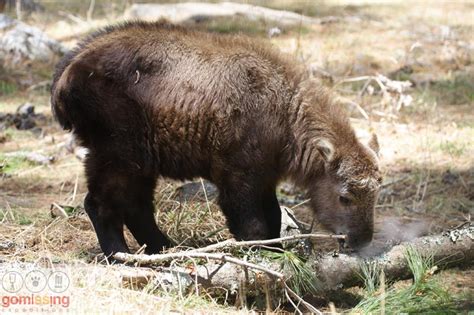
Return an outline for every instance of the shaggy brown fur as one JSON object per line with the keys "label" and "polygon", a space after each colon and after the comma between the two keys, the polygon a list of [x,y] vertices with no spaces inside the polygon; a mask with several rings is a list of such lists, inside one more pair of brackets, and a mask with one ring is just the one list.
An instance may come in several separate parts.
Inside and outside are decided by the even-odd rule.
{"label": "shaggy brown fur", "polygon": [[147,253],[157,252],[170,244],[157,227],[153,215],[153,192],[157,177],[164,176],[180,180],[202,177],[214,182],[219,189],[219,203],[227,219],[230,230],[237,239],[265,239],[279,236],[281,218],[274,188],[282,178],[289,177],[307,189],[321,222],[337,233],[349,233],[349,245],[357,247],[370,241],[373,233],[373,211],[380,178],[376,153],[357,140],[346,116],[340,108],[332,102],[329,93],[308,77],[300,66],[267,46],[245,37],[216,35],[192,31],[167,24],[134,22],[108,28],[91,36],[70,53],[57,67],[52,88],[52,108],[60,124],[67,129],[72,129],[76,136],[89,151],[86,164],[89,194],[86,198],[85,207],[94,225],[102,250],[108,255],[118,251],[129,251],[122,234],[124,222],[140,244],[147,243]]}

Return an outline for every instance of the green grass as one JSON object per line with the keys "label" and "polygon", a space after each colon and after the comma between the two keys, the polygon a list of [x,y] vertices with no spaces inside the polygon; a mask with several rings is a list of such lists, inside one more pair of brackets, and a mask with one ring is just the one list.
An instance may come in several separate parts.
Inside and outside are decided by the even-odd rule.
{"label": "green grass", "polygon": [[18,89],[16,85],[7,81],[0,80],[0,96],[3,95],[10,95],[15,93]]}
{"label": "green grass", "polygon": [[423,255],[412,248],[408,248],[405,255],[408,265],[413,276],[411,284],[405,287],[399,288],[390,285],[386,286],[380,282],[380,271],[377,267],[369,266],[362,270],[363,276],[365,283],[365,297],[353,310],[353,312],[360,312],[364,314],[379,314],[384,310],[386,314],[398,314],[402,313],[413,314],[457,314],[463,301],[461,297],[453,295],[438,281],[432,276],[436,269],[432,256]]}
{"label": "green grass", "polygon": [[353,15],[359,13],[359,8],[357,6],[343,5],[335,5],[330,2],[323,0],[301,1],[297,1],[267,0],[255,0],[249,2],[256,5],[260,5],[268,7],[273,9],[280,10],[286,10],[291,11],[308,16],[317,17],[334,16],[338,16]]}
{"label": "green grass", "polygon": [[308,293],[316,293],[318,288],[318,280],[314,272],[306,262],[305,259],[290,251],[279,252],[265,251],[261,251],[262,257],[266,257],[281,264],[281,270],[288,271],[284,273],[293,275],[287,281],[288,286],[301,296]]}
{"label": "green grass", "polygon": [[7,157],[1,154],[0,155],[0,174],[11,174],[16,172],[22,170],[26,169],[32,166],[32,163],[28,161],[22,157]]}
{"label": "green grass", "polygon": [[463,73],[458,75],[455,75],[443,81],[439,81],[434,83],[431,89],[438,99],[444,103],[454,105],[469,103],[474,103],[474,73]]}
{"label": "green grass", "polygon": [[439,144],[438,148],[443,152],[448,154],[454,157],[458,157],[462,156],[465,152],[467,146],[463,143],[459,143],[454,141],[444,141],[440,143]]}
{"label": "green grass", "polygon": [[10,210],[0,208],[0,222],[12,222],[16,224],[23,225],[28,225],[33,223],[34,221],[30,218],[16,210],[12,209],[8,209]]}
{"label": "green grass", "polygon": [[233,16],[231,17],[219,17],[203,21],[199,23],[189,25],[192,27],[196,27],[206,31],[224,34],[231,34],[242,33],[250,36],[263,37],[267,37],[269,29],[273,27],[279,27],[283,34],[286,34],[290,32],[299,33],[303,35],[307,34],[311,31],[306,27],[297,25],[293,26],[286,26],[278,25],[278,23],[272,22],[267,22],[263,20],[252,20],[238,16]]}
{"label": "green grass", "polygon": [[[426,86],[416,88],[413,95],[423,103],[446,105],[451,105],[474,104],[474,73],[467,72],[463,72],[455,75],[448,75],[445,79],[436,81]],[[409,80],[409,75],[405,75],[404,78]]]}

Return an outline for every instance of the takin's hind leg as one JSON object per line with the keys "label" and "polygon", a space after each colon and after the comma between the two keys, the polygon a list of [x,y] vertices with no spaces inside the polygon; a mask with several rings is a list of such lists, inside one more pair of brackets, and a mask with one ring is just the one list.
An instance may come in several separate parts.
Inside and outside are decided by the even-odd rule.
{"label": "takin's hind leg", "polygon": [[86,199],[85,208],[92,222],[98,238],[99,243],[105,255],[110,256],[117,252],[129,252],[123,233],[123,224],[125,223],[140,245],[146,244],[146,253],[156,253],[169,246],[169,241],[158,228],[154,218],[153,195],[155,180],[136,174],[136,170],[127,171],[126,165],[118,165],[109,162],[105,163],[88,156],[86,171],[87,172],[89,193]]}
{"label": "takin's hind leg", "polygon": [[105,163],[103,159],[97,159],[94,154],[89,154],[86,161],[86,173],[89,191],[84,202],[85,209],[93,225],[101,248],[104,254],[109,257],[118,252],[130,252],[124,237],[123,229],[126,205],[129,199],[128,195],[129,177],[122,172],[124,166],[112,164],[108,158]]}
{"label": "takin's hind leg", "polygon": [[129,252],[129,250],[123,235],[123,214],[118,211],[114,211],[114,202],[106,196],[103,195],[94,191],[89,191],[84,202],[85,209],[93,225],[101,248],[104,254],[109,257],[118,252]]}
{"label": "takin's hind leg", "polygon": [[129,190],[129,198],[127,206],[125,210],[125,223],[127,227],[141,246],[146,244],[145,253],[150,254],[158,253],[172,245],[164,234],[159,229],[156,223],[154,215],[153,195],[155,184],[155,179],[141,178],[135,179]]}

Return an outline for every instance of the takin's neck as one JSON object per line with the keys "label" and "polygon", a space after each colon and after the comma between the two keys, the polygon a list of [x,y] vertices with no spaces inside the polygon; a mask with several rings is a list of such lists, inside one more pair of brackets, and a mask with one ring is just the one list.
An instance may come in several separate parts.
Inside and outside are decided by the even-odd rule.
{"label": "takin's neck", "polygon": [[291,142],[288,146],[287,157],[286,156],[288,174],[296,183],[305,186],[315,181],[324,171],[324,162],[322,157],[317,148],[316,144],[319,139],[324,139],[330,142],[336,149],[353,145],[357,142],[354,131],[350,124],[348,117],[341,105],[335,102],[335,96],[314,80],[306,80],[299,85],[297,92],[289,109],[288,117],[290,118]]}

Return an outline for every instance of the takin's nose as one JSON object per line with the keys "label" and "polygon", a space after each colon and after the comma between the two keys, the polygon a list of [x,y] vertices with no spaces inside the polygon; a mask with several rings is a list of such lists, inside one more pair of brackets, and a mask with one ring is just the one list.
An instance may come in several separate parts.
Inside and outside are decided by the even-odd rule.
{"label": "takin's nose", "polygon": [[371,242],[373,238],[373,231],[369,229],[368,230],[361,232],[352,232],[348,233],[347,238],[347,242],[349,247],[353,249],[358,250],[369,245]]}

